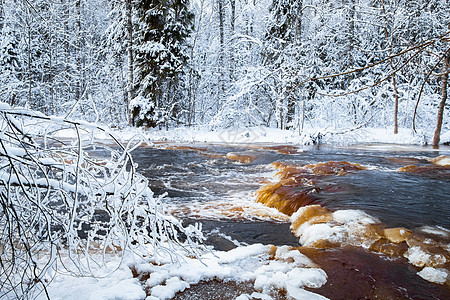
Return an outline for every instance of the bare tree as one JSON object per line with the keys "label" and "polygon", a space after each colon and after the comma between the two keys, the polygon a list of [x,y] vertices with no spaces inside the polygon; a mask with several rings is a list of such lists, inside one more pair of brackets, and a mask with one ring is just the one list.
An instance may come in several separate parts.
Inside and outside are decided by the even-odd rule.
{"label": "bare tree", "polygon": [[219,27],[220,44],[218,61],[219,71],[218,86],[219,90],[218,93],[217,106],[217,110],[219,110],[223,100],[225,92],[225,74],[223,65],[225,61],[225,33],[224,22],[225,16],[224,5],[223,0],[218,0],[218,5]]}
{"label": "bare tree", "polygon": [[132,125],[133,121],[129,107],[132,99],[134,98],[134,64],[133,41],[133,35],[132,12],[132,0],[126,0],[126,13],[127,45],[128,67],[127,97],[127,110],[128,108],[127,114],[129,117],[129,124]]}
{"label": "bare tree", "polygon": [[[47,293],[46,286],[51,279],[50,272],[61,268],[77,276],[91,275],[91,266],[101,264],[94,256],[109,253],[121,255],[129,251],[144,250],[144,245],[153,245],[153,255],[159,251],[173,252],[173,246],[183,245],[195,252],[195,240],[202,237],[196,227],[186,231],[178,220],[163,215],[161,201],[154,198],[145,178],[136,172],[130,151],[141,143],[137,139],[123,146],[106,128],[85,122],[47,116],[31,110],[16,108],[0,102],[0,284],[0,298],[9,297],[20,299],[33,297],[39,292]],[[95,131],[108,134],[114,143],[111,147],[93,143]],[[72,130],[76,138],[67,140],[51,138],[51,130]],[[184,243],[179,240],[178,233],[183,233]],[[88,152],[94,148],[101,155]]]}
{"label": "bare tree", "polygon": [[445,105],[447,99],[448,93],[448,79],[449,73],[450,57],[450,53],[447,53],[444,60],[444,65],[443,72],[441,78],[441,99],[438,110],[437,114],[437,118],[436,127],[433,139],[433,146],[437,147],[439,144],[440,140],[440,136],[443,120],[443,116]]}

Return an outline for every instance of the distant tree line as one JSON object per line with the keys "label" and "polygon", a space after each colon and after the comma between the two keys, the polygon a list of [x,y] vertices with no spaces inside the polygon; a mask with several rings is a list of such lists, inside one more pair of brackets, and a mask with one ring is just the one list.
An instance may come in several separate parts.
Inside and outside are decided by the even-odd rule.
{"label": "distant tree line", "polygon": [[12,105],[28,106],[49,114],[71,115],[119,126],[126,125],[156,127],[206,125],[210,127],[265,126],[302,131],[308,128],[329,128],[336,130],[369,126],[391,128],[396,134],[399,127],[423,130],[438,143],[441,130],[450,130],[447,98],[450,26],[450,6],[447,0],[228,0],[121,0],[59,0],[55,1],[33,0],[0,0],[0,64],[1,100]]}

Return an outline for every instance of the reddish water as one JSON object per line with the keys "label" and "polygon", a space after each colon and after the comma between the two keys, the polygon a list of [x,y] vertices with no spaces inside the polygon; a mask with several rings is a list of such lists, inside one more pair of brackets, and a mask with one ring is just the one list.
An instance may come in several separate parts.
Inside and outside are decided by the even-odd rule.
{"label": "reddish water", "polygon": [[[259,201],[288,215],[292,215],[301,207],[312,204],[322,205],[297,222],[297,228],[306,221],[321,224],[333,223],[332,212],[344,209],[358,209],[379,220],[378,224],[370,225],[358,239],[371,239],[371,246],[366,250],[356,243],[332,243],[325,240],[317,242],[313,247],[298,248],[301,252],[308,256],[328,274],[328,283],[315,291],[331,299],[450,299],[450,285],[441,285],[428,282],[415,274],[422,269],[408,262],[404,254],[410,247],[420,247],[432,255],[445,255],[448,261],[436,266],[450,270],[450,258],[444,246],[450,244],[450,233],[445,229],[450,229],[450,167],[436,166],[429,159],[450,154],[448,147],[437,152],[427,148],[398,152],[333,148],[312,148],[302,152],[291,146],[261,146],[237,147],[226,145],[158,145],[162,150],[148,147],[135,150],[135,160],[139,163],[141,172],[147,175],[153,191],[157,194],[168,193],[164,201],[178,208],[178,217],[185,218],[187,223],[201,221],[209,242],[221,251],[235,247],[235,242],[299,246],[298,239],[291,232],[289,222],[254,221],[247,210],[238,206],[230,206],[236,195],[244,195],[242,201]],[[216,299],[212,295],[224,295],[222,299],[232,299],[242,291],[252,294],[251,283],[234,283],[215,282],[200,284],[179,295],[177,299]],[[195,203],[225,211],[221,216],[202,215],[202,210],[197,210],[196,215],[190,214]],[[424,225],[434,230],[441,228],[441,232],[423,232]],[[273,161],[279,170],[278,178],[274,178]],[[283,291],[279,291],[277,297],[283,300]]]}

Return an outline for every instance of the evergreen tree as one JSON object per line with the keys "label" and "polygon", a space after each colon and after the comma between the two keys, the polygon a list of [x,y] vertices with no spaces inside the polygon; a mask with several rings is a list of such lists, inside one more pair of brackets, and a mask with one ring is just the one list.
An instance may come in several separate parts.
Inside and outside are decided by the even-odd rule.
{"label": "evergreen tree", "polygon": [[278,91],[278,98],[275,106],[277,113],[276,115],[277,119],[278,127],[285,129],[293,127],[294,116],[297,97],[293,91],[293,87],[298,79],[298,74],[301,69],[299,53],[301,43],[302,25],[302,16],[303,0],[274,0],[270,9],[273,21],[269,27],[266,39],[266,62],[277,73],[274,77],[276,87]]}
{"label": "evergreen tree", "polygon": [[0,96],[3,101],[14,105],[19,104],[23,105],[26,97],[25,68],[25,57],[23,54],[23,49],[25,48],[25,44],[21,38],[21,33],[22,29],[17,17],[18,12],[22,7],[16,7],[11,3],[0,1]]}
{"label": "evergreen tree", "polygon": [[188,10],[188,0],[143,0],[137,6],[137,14],[139,21],[135,35],[135,56],[136,66],[135,73],[136,95],[131,104],[133,123],[136,127],[144,125],[154,127],[161,123],[167,125],[170,120],[178,121],[177,114],[182,111],[181,84],[182,78],[188,58],[187,45],[186,41],[192,29],[193,14]]}

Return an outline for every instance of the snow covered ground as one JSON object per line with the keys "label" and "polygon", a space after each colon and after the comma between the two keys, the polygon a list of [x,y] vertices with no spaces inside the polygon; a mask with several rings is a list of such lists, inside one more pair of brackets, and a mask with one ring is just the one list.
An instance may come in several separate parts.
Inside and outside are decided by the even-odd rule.
{"label": "snow covered ground", "polygon": [[[275,129],[277,128],[257,127],[230,129],[223,129],[212,131],[206,128],[196,127],[180,127],[167,130],[151,129],[146,130],[140,129],[130,129],[119,132],[117,134],[126,140],[137,134],[143,135],[151,141],[168,141],[212,143],[247,144],[255,143],[307,145],[315,143],[320,139],[320,143],[334,145],[373,144],[371,143],[382,144],[421,145],[430,144],[432,139],[432,132],[426,133],[419,130],[416,134],[410,129],[400,128],[398,134],[394,134],[392,128],[367,128],[344,132],[335,132],[331,130],[307,128],[303,132]],[[450,131],[441,133],[441,143],[450,142]]]}
{"label": "snow covered ground", "polygon": [[[178,249],[178,260],[173,260],[174,256],[156,256],[145,259],[136,255],[129,257],[121,267],[115,269],[114,264],[106,264],[103,268],[94,270],[99,277],[95,278],[85,277],[73,277],[68,275],[58,274],[51,283],[48,289],[51,299],[77,300],[82,299],[93,300],[122,299],[143,299],[152,300],[173,298],[177,292],[181,292],[193,285],[206,281],[213,280],[219,281],[250,282],[251,290],[247,293],[243,292],[235,298],[240,300],[251,299],[272,299],[270,295],[276,289],[285,290],[287,294],[294,299],[325,299],[327,298],[303,289],[307,287],[311,289],[318,288],[325,284],[327,280],[327,274],[307,257],[295,249],[287,246],[276,247],[269,245],[255,244],[248,246],[242,246],[226,252],[218,251],[214,252],[206,251],[197,259],[187,255]],[[142,282],[133,277],[132,268],[138,274],[147,275],[148,279]],[[46,299],[42,293],[38,299]]]}

